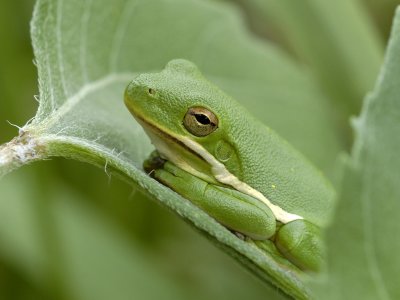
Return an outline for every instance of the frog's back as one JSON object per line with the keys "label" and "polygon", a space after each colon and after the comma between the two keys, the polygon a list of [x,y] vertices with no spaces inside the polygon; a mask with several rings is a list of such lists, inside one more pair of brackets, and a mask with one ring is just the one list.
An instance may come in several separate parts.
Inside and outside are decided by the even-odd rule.
{"label": "frog's back", "polygon": [[[230,138],[234,140],[234,144],[238,145],[236,149],[241,165],[240,179],[263,194],[266,198],[286,211],[301,216],[317,225],[324,226],[329,220],[330,215],[333,209],[335,193],[331,185],[323,175],[301,154],[282,138],[272,130],[256,120],[251,116],[246,116],[242,114],[241,118],[246,123],[240,125],[235,122],[241,129],[231,128],[234,133]],[[247,117],[251,119],[246,121]]]}

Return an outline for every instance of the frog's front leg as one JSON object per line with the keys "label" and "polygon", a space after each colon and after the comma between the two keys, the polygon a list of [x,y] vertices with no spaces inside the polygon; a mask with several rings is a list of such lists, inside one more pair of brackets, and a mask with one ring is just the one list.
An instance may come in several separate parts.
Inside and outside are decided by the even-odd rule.
{"label": "frog's front leg", "polygon": [[265,205],[258,200],[232,189],[219,186],[207,182],[179,168],[167,160],[162,168],[154,170],[153,176],[159,181],[168,186],[179,194],[188,199],[222,224],[233,231],[241,233],[253,239],[267,239],[274,235],[276,230],[276,220],[271,210]]}
{"label": "frog's front leg", "polygon": [[275,237],[275,242],[276,246],[282,254],[293,263],[304,270],[319,271],[324,257],[324,244],[321,235],[321,231],[319,227],[305,220],[302,219],[293,221],[282,226],[277,233]]}

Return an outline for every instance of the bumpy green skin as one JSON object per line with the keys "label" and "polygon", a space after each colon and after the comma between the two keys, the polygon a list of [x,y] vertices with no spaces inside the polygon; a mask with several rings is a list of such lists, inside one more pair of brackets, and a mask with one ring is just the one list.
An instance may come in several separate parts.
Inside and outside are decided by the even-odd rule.
{"label": "bumpy green skin", "polygon": [[[328,223],[334,204],[334,191],[321,174],[299,153],[273,131],[255,119],[238,103],[204,78],[193,63],[183,60],[172,60],[162,72],[138,75],[126,89],[125,102],[128,108],[139,121],[148,123],[178,140],[182,137],[187,137],[200,144],[238,178],[267,197],[271,202],[289,212],[303,217],[307,221],[300,221],[284,230],[290,223],[281,228],[277,235],[282,242],[279,247],[284,255],[301,268],[313,270],[317,269],[310,253],[318,251],[314,246],[321,243],[308,238],[312,236],[319,240],[319,234],[315,228],[323,227]],[[198,205],[223,224],[232,229],[257,239],[270,238],[275,227],[270,219],[270,211],[263,205],[256,205],[247,197],[225,188],[217,187],[215,182],[197,182],[196,177],[190,180],[196,181],[171,181],[164,179],[170,175],[162,173],[159,179]],[[189,107],[201,106],[213,112],[219,119],[218,129],[204,137],[197,137],[189,133],[181,123]],[[194,154],[186,153],[185,160],[191,165],[212,177],[211,171]],[[184,152],[186,150],[170,141],[176,151]],[[205,189],[210,197],[203,197]],[[166,173],[173,173],[177,171],[169,169]],[[303,240],[312,242],[308,246]],[[296,247],[298,243],[303,243],[301,247]]]}

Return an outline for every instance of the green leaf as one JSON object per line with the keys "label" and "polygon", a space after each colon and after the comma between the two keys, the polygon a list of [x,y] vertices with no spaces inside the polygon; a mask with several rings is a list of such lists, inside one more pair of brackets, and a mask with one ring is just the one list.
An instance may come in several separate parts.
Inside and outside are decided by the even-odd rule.
{"label": "green leaf", "polygon": [[24,164],[54,156],[61,156],[91,163],[103,168],[107,173],[113,173],[136,185],[192,224],[214,242],[260,277],[285,291],[290,295],[301,299],[308,297],[309,289],[305,286],[303,273],[295,269],[282,272],[282,265],[253,244],[241,240],[186,200],[147,176],[141,169],[142,162],[153,148],[141,128],[133,119],[123,105],[122,95],[126,85],[135,75],[141,72],[161,69],[171,58],[186,58],[195,62],[208,78],[219,85],[227,92],[237,98],[259,117],[285,137],[317,164],[328,171],[341,146],[331,118],[327,99],[320,93],[310,74],[267,43],[261,42],[248,34],[235,10],[228,6],[206,1],[184,0],[117,0],[111,4],[104,0],[39,0],[36,5],[32,22],[32,37],[39,77],[40,99],[38,111],[34,119],[20,130],[20,135],[0,148],[0,176]]}
{"label": "green leaf", "polygon": [[354,122],[356,140],[351,158],[347,159],[341,186],[340,201],[337,213],[337,218],[329,232],[328,241],[330,271],[327,277],[324,289],[319,295],[325,299],[400,299],[400,288],[398,284],[398,278],[400,267],[400,260],[396,257],[400,250],[400,225],[397,214],[400,209],[400,138],[400,87],[399,83],[400,73],[400,9],[398,8],[396,14],[384,65],[374,90],[365,100],[361,115]]}
{"label": "green leaf", "polygon": [[[54,180],[47,180],[52,185],[44,192],[38,188],[37,172],[27,172],[17,172],[0,182],[1,197],[0,202],[0,253],[3,258],[27,278],[28,282],[33,281],[35,285],[51,294],[50,298],[86,300],[93,299],[105,300],[114,299],[185,299],[182,292],[170,278],[160,273],[153,255],[132,242],[124,233],[93,205],[88,205],[80,194]],[[27,183],[21,190],[21,182]]]}
{"label": "green leaf", "polygon": [[[1,257],[11,264],[17,269],[32,279],[35,284],[42,281],[45,276],[44,267],[46,260],[44,246],[41,237],[41,232],[36,213],[38,210],[38,203],[33,199],[40,199],[37,195],[38,192],[32,177],[25,173],[21,174],[15,173],[3,179],[0,183],[0,189],[1,193],[0,202],[0,249]],[[24,187],[21,189],[21,182],[24,182]]]}
{"label": "green leaf", "polygon": [[280,0],[230,0],[242,3],[255,19],[260,19],[256,26],[259,32],[271,31],[271,26],[277,39],[283,40],[291,52],[309,66],[324,90],[332,99],[333,103],[341,109],[339,118],[347,120],[349,113],[357,113],[361,105],[361,100],[373,84],[382,61],[383,45],[377,31],[360,1],[348,0],[328,1],[312,0],[302,1]]}

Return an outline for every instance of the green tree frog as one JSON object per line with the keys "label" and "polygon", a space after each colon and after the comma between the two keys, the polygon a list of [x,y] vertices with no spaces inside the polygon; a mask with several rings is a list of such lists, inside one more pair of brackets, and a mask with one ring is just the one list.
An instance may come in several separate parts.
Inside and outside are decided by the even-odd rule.
{"label": "green tree frog", "polygon": [[237,102],[204,78],[196,66],[187,60],[178,59],[170,61],[162,72],[142,74],[136,77],[127,87],[124,98],[126,106],[143,128],[156,148],[160,157],[167,161],[152,172],[155,178],[194,203],[227,228],[253,240],[271,240],[284,258],[303,270],[318,270],[322,260],[323,246],[321,239],[320,228],[326,226],[334,205],[334,191],[325,178],[298,152],[272,130],[254,118]]}

